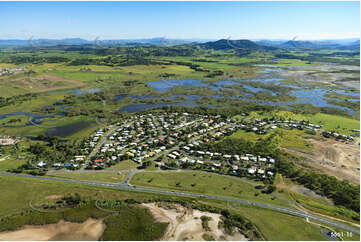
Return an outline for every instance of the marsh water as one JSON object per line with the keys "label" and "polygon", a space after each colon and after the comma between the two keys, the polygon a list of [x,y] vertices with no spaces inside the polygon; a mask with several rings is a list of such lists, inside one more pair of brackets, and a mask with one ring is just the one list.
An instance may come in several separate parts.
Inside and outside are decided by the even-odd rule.
{"label": "marsh water", "polygon": [[[231,96],[213,95],[212,98],[229,98],[255,102],[262,104],[266,104],[275,106],[280,105],[284,106],[294,104],[311,104],[318,107],[327,107],[336,108],[348,111],[351,115],[355,111],[347,107],[328,103],[327,101],[342,101],[341,99],[325,97],[330,91],[338,94],[352,96],[346,101],[353,102],[360,102],[360,90],[348,90],[336,89],[329,87],[308,87],[309,83],[304,83],[308,85],[302,86],[285,83],[282,81],[286,79],[278,76],[279,72],[284,71],[280,68],[277,68],[271,65],[260,71],[258,77],[253,79],[243,80],[231,79],[233,80],[220,80],[216,82],[203,82],[199,80],[173,80],[151,81],[147,83],[158,92],[163,93],[169,91],[173,88],[178,86],[191,87],[206,87],[218,92],[220,91],[222,87],[228,87],[234,85],[241,85],[243,89],[240,89],[241,96]],[[242,84],[243,81],[247,81],[258,82],[264,84],[269,84],[277,86],[291,88],[291,91],[284,93],[297,99],[295,101],[283,102],[277,101],[279,102],[261,100],[255,99],[253,93],[264,92],[275,96],[279,93],[265,88],[250,86],[252,85]],[[194,94],[191,101],[195,101],[197,99]],[[310,67],[296,67],[302,69],[306,69]],[[290,70],[292,67],[288,67]]]}
{"label": "marsh water", "polygon": [[[285,78],[280,75],[286,69],[291,69],[295,67],[280,68],[270,65],[266,66],[261,66],[265,69],[260,70],[256,78],[246,80],[234,79],[221,80],[214,82],[206,82],[199,80],[172,80],[150,81],[146,83],[157,92],[160,96],[142,96],[120,95],[116,97],[116,101],[129,97],[141,101],[152,101],[148,103],[130,104],[122,107],[117,111],[124,112],[133,113],[166,106],[199,106],[197,99],[204,97],[210,97],[214,99],[225,98],[255,102],[262,104],[266,104],[275,106],[280,105],[285,106],[295,104],[311,104],[318,107],[328,107],[341,109],[353,114],[355,110],[342,106],[328,103],[327,101],[342,101],[341,99],[326,97],[329,92],[348,96],[347,102],[360,102],[360,89],[334,88],[329,85],[313,86],[314,82],[310,81],[302,83],[306,85],[298,85],[288,82],[284,82]],[[256,87],[249,85],[250,81],[261,83],[263,85],[270,85],[289,88],[289,91],[285,94],[296,98],[296,100],[287,102],[260,100],[254,95],[260,92],[270,94],[274,97],[280,93],[276,90],[269,88]],[[77,132],[89,126],[89,122],[80,121],[67,125],[60,126],[47,129],[46,134],[65,137]],[[49,115],[26,112],[13,112],[0,115],[0,120],[8,117],[21,115],[29,117],[29,121],[24,125],[26,126],[42,124],[43,119],[64,115],[63,111],[53,115]],[[184,95],[172,93],[172,89],[179,86],[184,87],[202,87],[209,88],[213,94]],[[73,89],[65,91],[67,93],[78,95],[90,93],[95,93],[102,90],[98,88],[90,88],[88,89]],[[222,93],[222,88],[229,88],[239,91],[240,96],[232,96]],[[165,102],[161,97],[165,96],[169,100]],[[306,69],[311,67],[305,67],[299,66],[298,69]],[[217,105],[207,104],[205,106],[214,107]],[[64,106],[59,108],[63,110]]]}
{"label": "marsh water", "polygon": [[45,133],[46,135],[51,136],[67,137],[84,129],[89,127],[94,124],[95,124],[95,122],[81,121],[77,122],[76,122],[65,125],[53,127],[48,129],[47,130]]}

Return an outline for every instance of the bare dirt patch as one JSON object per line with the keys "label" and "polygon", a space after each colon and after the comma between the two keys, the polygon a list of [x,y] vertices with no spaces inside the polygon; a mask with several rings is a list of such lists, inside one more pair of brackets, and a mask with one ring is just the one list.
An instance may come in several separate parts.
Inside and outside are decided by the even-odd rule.
{"label": "bare dirt patch", "polygon": [[75,88],[85,86],[85,83],[78,81],[61,77],[54,75],[40,75],[38,76],[25,76],[14,78],[0,79],[3,85],[5,85],[19,89],[22,89],[28,92],[36,93],[66,89]]}
{"label": "bare dirt patch", "polygon": [[60,199],[64,196],[60,195],[50,195],[46,197],[45,198],[45,199],[50,200]]}
{"label": "bare dirt patch", "polygon": [[89,218],[89,219],[82,223],[78,223],[66,222],[62,220],[56,224],[52,224],[41,226],[26,226],[22,229],[16,231],[0,233],[0,240],[7,241],[58,241],[62,240],[75,241],[94,241],[98,240],[103,233],[105,229],[105,225],[101,220],[97,220]]}
{"label": "bare dirt patch", "polygon": [[[204,241],[203,236],[205,234],[212,236],[215,240],[238,241],[247,241],[246,237],[238,232],[236,232],[232,235],[225,234],[225,232],[220,228],[218,228],[218,224],[221,219],[221,215],[219,214],[204,212],[198,210],[188,209],[177,204],[173,204],[175,208],[167,208],[159,207],[160,204],[150,203],[148,204],[142,204],[142,206],[147,207],[153,215],[157,221],[161,222],[165,222],[169,223],[166,232],[161,240],[166,241],[179,241],[183,240],[198,241]],[[207,223],[211,231],[205,231],[202,226],[201,216],[207,216],[212,219]]]}
{"label": "bare dirt patch", "polygon": [[307,139],[313,146],[315,150],[305,152],[287,148],[286,150],[290,152],[301,156],[305,158],[305,162],[309,165],[315,168],[319,169],[328,174],[336,177],[342,180],[347,180],[352,183],[359,185],[360,183],[360,147],[355,144],[345,143],[338,141],[330,139],[325,140]]}

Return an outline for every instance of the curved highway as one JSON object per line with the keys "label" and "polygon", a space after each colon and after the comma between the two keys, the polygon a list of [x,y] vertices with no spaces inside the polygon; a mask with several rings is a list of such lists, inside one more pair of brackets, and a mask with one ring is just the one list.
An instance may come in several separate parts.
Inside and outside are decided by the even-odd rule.
{"label": "curved highway", "polygon": [[39,179],[56,181],[94,186],[113,188],[122,190],[135,191],[145,192],[152,193],[170,195],[175,195],[187,197],[194,197],[211,199],[238,203],[244,205],[248,205],[265,208],[284,213],[304,218],[312,219],[316,221],[355,233],[360,235],[360,231],[355,228],[339,223],[333,221],[319,216],[305,213],[304,212],[288,208],[280,207],[257,202],[244,200],[235,198],[225,197],[220,196],[206,195],[194,193],[174,191],[156,189],[152,188],[140,187],[130,185],[126,183],[112,183],[89,181],[84,181],[52,177],[40,176],[34,176],[25,174],[2,172],[0,172],[0,175],[31,178],[35,179]]}

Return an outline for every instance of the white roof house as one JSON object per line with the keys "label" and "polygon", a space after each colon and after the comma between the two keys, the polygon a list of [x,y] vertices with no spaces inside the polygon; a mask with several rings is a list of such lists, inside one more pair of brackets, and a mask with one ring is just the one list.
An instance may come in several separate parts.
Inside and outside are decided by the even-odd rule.
{"label": "white roof house", "polygon": [[187,162],[188,158],[186,157],[184,157],[179,160],[180,163],[184,163]]}
{"label": "white roof house", "polygon": [[180,156],[180,154],[176,151],[172,152],[172,154],[174,154],[176,156]]}
{"label": "white roof house", "polygon": [[46,164],[46,162],[42,161],[41,161],[36,165],[39,167],[44,167]]}
{"label": "white roof house", "polygon": [[248,171],[249,174],[253,174],[257,171],[255,169],[249,168]]}
{"label": "white roof house", "polygon": [[172,154],[168,154],[168,157],[174,159],[176,158],[176,156]]}

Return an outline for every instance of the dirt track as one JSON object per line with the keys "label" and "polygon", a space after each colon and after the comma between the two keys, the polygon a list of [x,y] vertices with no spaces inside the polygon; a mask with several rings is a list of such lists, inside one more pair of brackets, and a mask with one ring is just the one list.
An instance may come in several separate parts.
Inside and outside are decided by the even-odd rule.
{"label": "dirt track", "polygon": [[0,233],[0,240],[3,241],[58,241],[62,240],[75,241],[95,241],[99,239],[105,229],[105,224],[100,220],[95,220],[90,218],[83,223],[78,223],[66,222],[62,220],[56,224],[52,224],[41,226],[26,226],[20,230],[9,232]]}
{"label": "dirt track", "polygon": [[[247,239],[241,234],[237,232],[232,236],[225,234],[223,230],[217,227],[220,220],[221,215],[219,214],[204,212],[197,210],[188,209],[174,203],[175,209],[167,209],[159,207],[153,203],[150,204],[142,204],[142,206],[147,207],[151,212],[157,221],[164,222],[168,222],[169,225],[162,239],[160,240],[167,241],[179,241],[183,240],[200,241],[204,241],[203,237],[202,237],[204,233],[210,235],[217,240],[234,241],[246,241]],[[205,231],[202,226],[202,222],[200,217],[204,215],[213,218],[207,223],[212,231]]]}

